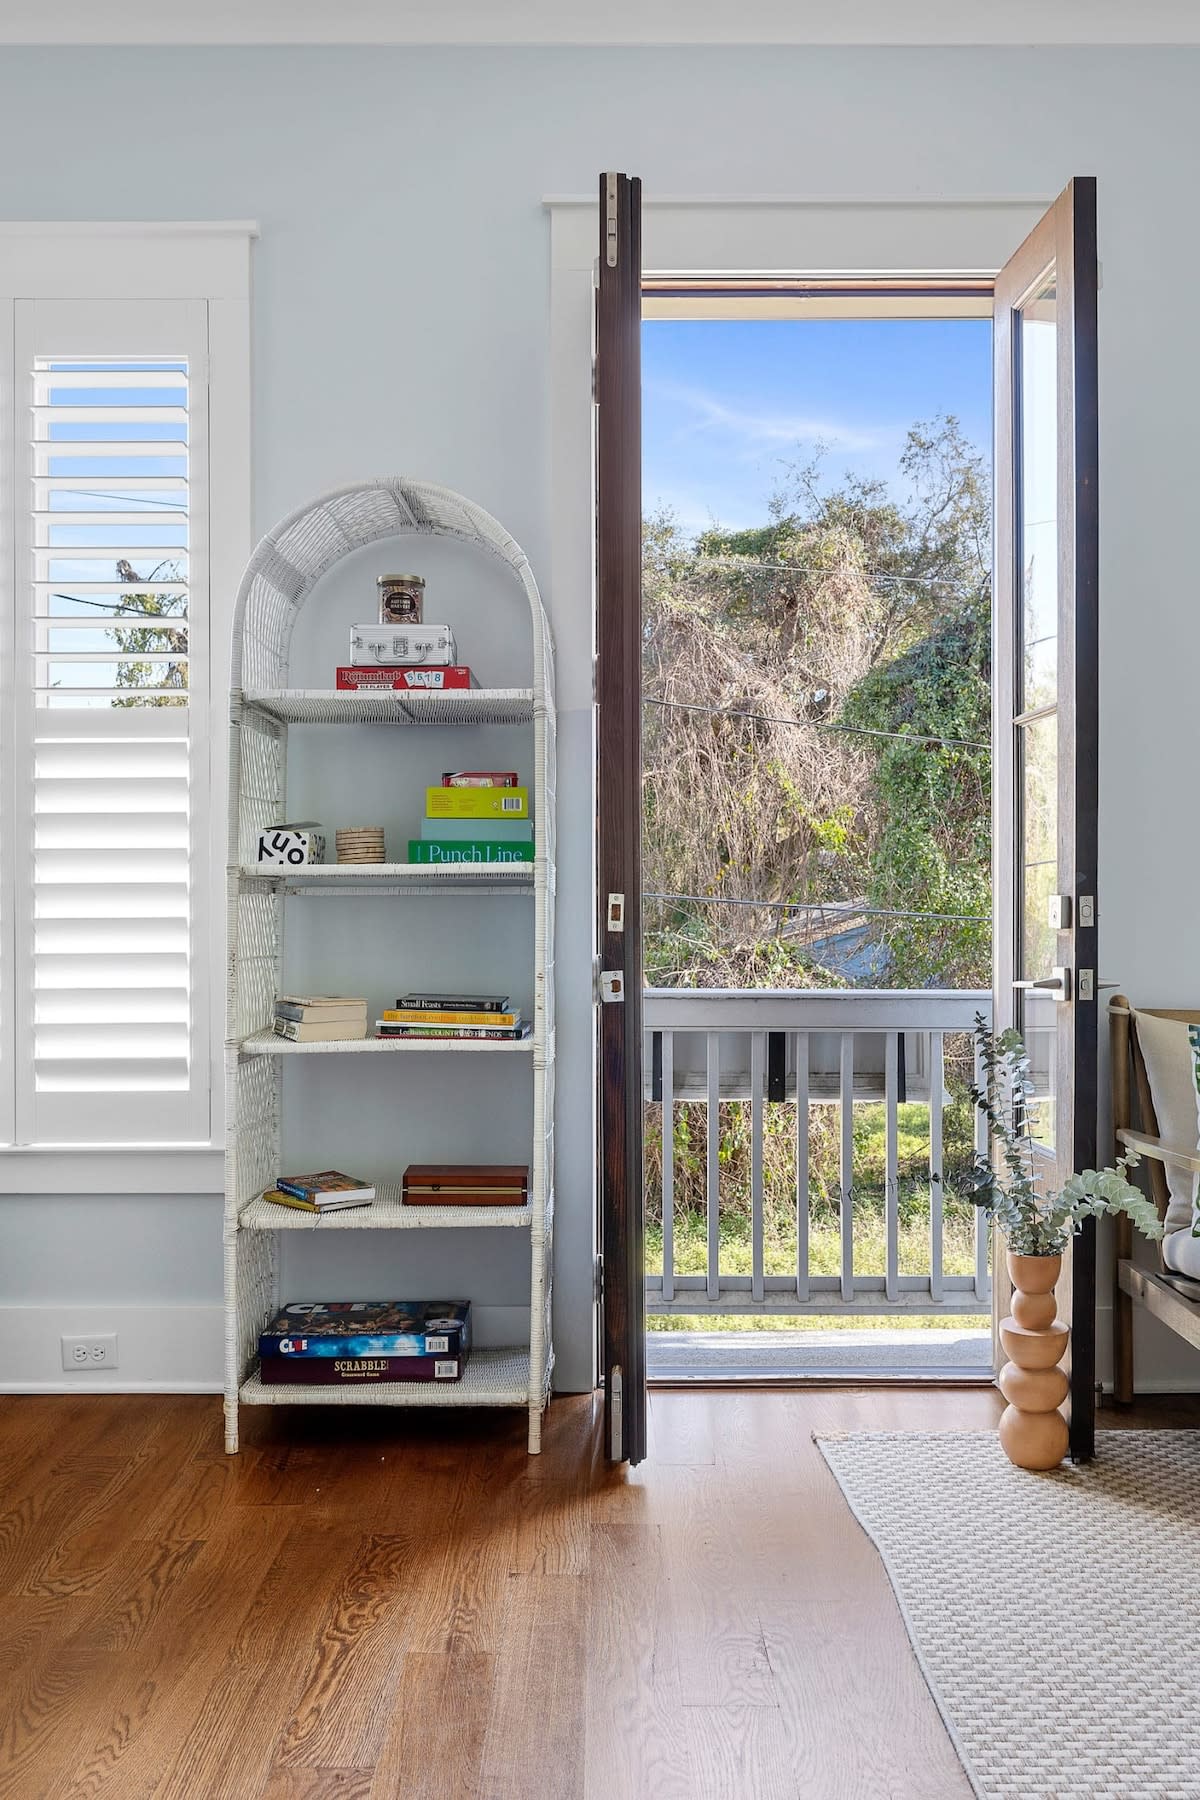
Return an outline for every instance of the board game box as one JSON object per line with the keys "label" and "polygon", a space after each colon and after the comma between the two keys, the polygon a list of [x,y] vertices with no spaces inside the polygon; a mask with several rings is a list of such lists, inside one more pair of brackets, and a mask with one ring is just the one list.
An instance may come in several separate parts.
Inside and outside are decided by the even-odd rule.
{"label": "board game box", "polygon": [[261,1332],[258,1348],[264,1363],[276,1359],[466,1357],[470,1346],[470,1302],[437,1300],[433,1301],[296,1302],[287,1304]]}
{"label": "board game box", "polygon": [[260,1361],[260,1379],[264,1385],[368,1385],[384,1382],[404,1382],[423,1383],[461,1380],[466,1356],[407,1355],[334,1357],[322,1356],[267,1356]]}

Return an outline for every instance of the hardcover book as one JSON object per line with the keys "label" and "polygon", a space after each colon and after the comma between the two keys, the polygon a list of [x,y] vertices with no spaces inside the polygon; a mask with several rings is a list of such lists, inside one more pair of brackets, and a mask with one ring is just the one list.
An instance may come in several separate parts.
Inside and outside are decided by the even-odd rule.
{"label": "hardcover book", "polygon": [[316,1201],[319,1205],[325,1196],[344,1198],[372,1199],[376,1193],[374,1185],[336,1170],[326,1170],[315,1173],[277,1178],[276,1187],[301,1199]]}
{"label": "hardcover book", "polygon": [[377,1035],[381,1038],[467,1040],[523,1041],[531,1036],[532,1027],[527,1023],[514,1028],[470,1027],[430,1027],[410,1025],[394,1025],[379,1020]]}
{"label": "hardcover book", "polygon": [[458,1026],[517,1027],[521,1022],[520,1010],[501,1012],[454,1009],[437,1010],[426,1008],[397,1007],[383,1012],[379,1024],[405,1024],[419,1026]]}
{"label": "hardcover book", "polygon": [[520,786],[508,789],[452,787],[437,786],[426,788],[426,818],[466,818],[479,819],[528,817],[528,788]]}
{"label": "hardcover book", "polygon": [[535,854],[533,843],[507,843],[481,838],[461,842],[408,840],[408,859],[409,863],[447,866],[459,864],[504,864],[533,863]]}
{"label": "hardcover book", "polygon": [[327,1022],[365,1019],[367,1007],[366,999],[331,996],[281,996],[275,1002],[275,1016],[298,1022]]}
{"label": "hardcover book", "polygon": [[305,1199],[276,1188],[266,1190],[261,1197],[267,1202],[320,1216],[328,1213],[371,1205],[371,1199],[366,1197],[333,1195],[323,1197],[320,1201]]}
{"label": "hardcover book", "polygon": [[442,991],[419,991],[413,990],[398,997],[395,1003],[396,1009],[443,1010],[461,1010],[492,1013],[507,1011],[509,1007],[509,996],[468,993],[453,993]]}
{"label": "hardcover book", "polygon": [[366,1037],[366,1017],[365,1010],[353,1018],[327,1020],[322,1014],[299,1020],[277,1013],[273,1025],[274,1033],[292,1042],[349,1041]]}
{"label": "hardcover book", "polygon": [[[422,841],[458,842],[478,839],[482,833],[478,819],[424,819],[420,825],[420,836]],[[489,819],[486,823],[486,834],[492,842],[533,843],[533,823],[528,820]]]}
{"label": "hardcover book", "polygon": [[369,1385],[382,1382],[407,1382],[460,1381],[466,1360],[465,1355],[448,1357],[428,1355],[331,1357],[325,1356],[265,1356],[260,1363],[260,1379],[264,1385]]}
{"label": "hardcover book", "polygon": [[300,1358],[374,1358],[465,1357],[470,1347],[470,1301],[291,1302],[264,1328],[259,1340],[259,1355],[264,1360]]}

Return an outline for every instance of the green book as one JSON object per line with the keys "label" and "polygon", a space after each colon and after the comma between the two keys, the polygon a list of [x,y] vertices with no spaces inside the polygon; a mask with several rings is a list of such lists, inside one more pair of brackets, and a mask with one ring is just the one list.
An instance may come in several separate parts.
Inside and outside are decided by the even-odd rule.
{"label": "green book", "polygon": [[505,842],[479,838],[465,841],[444,841],[409,840],[408,859],[410,863],[447,866],[458,865],[533,863],[534,858],[533,843]]}
{"label": "green book", "polygon": [[476,842],[533,843],[533,826],[531,821],[512,821],[492,820],[486,821],[486,830],[481,831],[479,820],[427,819],[420,823],[420,840],[427,842]]}

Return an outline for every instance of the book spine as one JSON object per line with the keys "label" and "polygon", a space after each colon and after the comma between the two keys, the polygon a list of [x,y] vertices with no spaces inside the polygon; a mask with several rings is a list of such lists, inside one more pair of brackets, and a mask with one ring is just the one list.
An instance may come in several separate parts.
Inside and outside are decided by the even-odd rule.
{"label": "book spine", "polygon": [[263,1333],[258,1344],[260,1359],[274,1361],[305,1359],[321,1362],[336,1358],[367,1357],[386,1357],[408,1360],[433,1355],[461,1356],[469,1344],[469,1335],[461,1325],[435,1333],[387,1333],[374,1335],[328,1334],[307,1336],[301,1331],[279,1334]]}
{"label": "book spine", "polygon": [[466,994],[423,995],[403,995],[397,998],[395,1005],[398,1010],[427,1012],[464,1011],[492,1014],[502,1014],[509,1010],[508,996],[478,996]]}
{"label": "book spine", "polygon": [[263,1199],[270,1203],[289,1207],[294,1209],[316,1214],[322,1210],[316,1203],[291,1192],[286,1192],[278,1188],[264,1192]]}
{"label": "book spine", "polygon": [[343,1024],[354,1023],[365,1017],[366,1008],[313,1007],[306,1007],[296,1003],[277,1001],[275,1005],[275,1017],[289,1022],[302,1023],[334,1023]]}
{"label": "book spine", "polygon": [[260,1361],[260,1379],[264,1385],[358,1385],[392,1381],[423,1382],[460,1380],[466,1356],[413,1356],[327,1357],[301,1358],[266,1356]]}
{"label": "book spine", "polygon": [[386,1024],[379,1021],[378,1037],[389,1038],[460,1040],[520,1041],[530,1035],[530,1027],[526,1025],[510,1028],[470,1027],[428,1027]]}
{"label": "book spine", "polygon": [[506,789],[468,788],[446,788],[438,786],[426,788],[426,817],[432,819],[441,817],[486,819],[492,817],[523,819],[528,818],[528,790],[525,786]]}
{"label": "book spine", "polygon": [[509,843],[490,841],[483,838],[463,841],[446,841],[408,840],[408,861],[413,864],[446,865],[475,864],[506,864],[531,863],[535,860],[533,843]]}
{"label": "book spine", "polygon": [[466,1026],[515,1027],[521,1023],[520,1011],[497,1012],[468,1010],[464,1008],[440,1010],[409,1008],[398,1008],[383,1011],[380,1022],[391,1024],[409,1024],[419,1026]]}

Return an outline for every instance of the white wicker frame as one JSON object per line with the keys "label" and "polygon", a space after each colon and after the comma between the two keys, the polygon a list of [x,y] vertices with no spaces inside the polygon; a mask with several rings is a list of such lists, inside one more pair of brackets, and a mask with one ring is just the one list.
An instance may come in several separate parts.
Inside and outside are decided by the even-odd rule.
{"label": "white wicker frame", "polygon": [[[449,489],[398,477],[355,484],[322,495],[286,518],[262,539],[249,561],[239,591],[234,618],[229,775],[228,992],[226,1032],[225,1347],[225,1448],[237,1452],[239,1404],[497,1405],[528,1408],[528,1451],[537,1453],[554,1362],[550,1324],[553,1226],[555,714],[553,648],[549,625],[528,560],[511,536],[488,513]],[[291,1052],[426,1054],[443,1042],[300,1045],[265,1039],[282,975],[283,901],[287,893],[414,893],[448,885],[489,893],[523,887],[534,899],[534,1017],[529,1046],[496,1045],[533,1053],[532,1183],[527,1207],[502,1218],[438,1209],[438,1216],[402,1206],[389,1188],[369,1212],[349,1211],[320,1220],[258,1203],[280,1167],[281,1073]],[[382,1384],[366,1389],[261,1386],[254,1368],[259,1331],[278,1301],[278,1233],[296,1229],[461,1229],[502,1223],[530,1230],[531,1277],[528,1349],[475,1350],[462,1380],[454,1384]],[[532,722],[535,859],[531,871],[449,871],[402,865],[327,870],[318,878],[259,874],[253,865],[258,830],[285,815],[288,723],[367,722],[409,727],[440,723]],[[286,685],[292,628],[315,583],[341,559],[369,543],[413,533],[447,536],[476,546],[498,559],[522,588],[532,619],[532,682],[529,690],[479,690],[441,695],[352,694],[289,689]]]}

